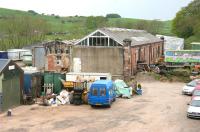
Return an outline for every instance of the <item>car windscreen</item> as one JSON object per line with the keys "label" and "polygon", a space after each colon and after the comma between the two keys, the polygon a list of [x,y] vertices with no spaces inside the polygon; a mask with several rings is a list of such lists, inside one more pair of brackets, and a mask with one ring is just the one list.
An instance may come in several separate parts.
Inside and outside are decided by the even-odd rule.
{"label": "car windscreen", "polygon": [[193,94],[195,96],[200,96],[200,90],[195,90]]}
{"label": "car windscreen", "polygon": [[200,107],[200,100],[192,100],[190,105],[196,107]]}
{"label": "car windscreen", "polygon": [[100,88],[100,96],[106,96],[106,88]]}
{"label": "car windscreen", "polygon": [[190,82],[187,84],[187,86],[196,87],[197,83],[198,82],[194,80]]}

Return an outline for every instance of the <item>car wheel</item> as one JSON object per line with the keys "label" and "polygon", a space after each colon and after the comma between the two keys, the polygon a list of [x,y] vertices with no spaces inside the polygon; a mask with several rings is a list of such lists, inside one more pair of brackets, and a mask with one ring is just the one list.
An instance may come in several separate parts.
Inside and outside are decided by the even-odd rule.
{"label": "car wheel", "polygon": [[96,105],[91,105],[92,108],[96,107],[94,106]]}
{"label": "car wheel", "polygon": [[111,104],[110,105],[109,103],[108,108],[111,108]]}

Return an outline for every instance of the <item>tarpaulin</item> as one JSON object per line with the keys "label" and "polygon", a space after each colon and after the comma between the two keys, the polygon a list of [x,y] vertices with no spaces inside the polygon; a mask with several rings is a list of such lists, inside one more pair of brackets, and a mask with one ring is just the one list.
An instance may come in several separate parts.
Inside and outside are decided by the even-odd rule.
{"label": "tarpaulin", "polygon": [[131,98],[132,92],[132,87],[128,87],[124,81],[122,80],[118,80],[120,79],[114,81],[116,82],[114,82],[115,86],[116,90],[115,88],[116,94],[117,97],[122,97]]}

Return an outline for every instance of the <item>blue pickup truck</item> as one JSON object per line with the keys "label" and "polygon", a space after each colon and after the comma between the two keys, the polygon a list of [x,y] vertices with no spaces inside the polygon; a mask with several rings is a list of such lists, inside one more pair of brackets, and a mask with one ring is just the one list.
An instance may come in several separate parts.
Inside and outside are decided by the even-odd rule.
{"label": "blue pickup truck", "polygon": [[90,88],[90,91],[88,95],[88,103],[92,106],[104,106],[102,105],[106,106],[105,105],[110,107],[113,101],[114,102],[116,98],[116,96],[114,86],[112,81],[110,80],[99,80],[92,83],[92,84]]}

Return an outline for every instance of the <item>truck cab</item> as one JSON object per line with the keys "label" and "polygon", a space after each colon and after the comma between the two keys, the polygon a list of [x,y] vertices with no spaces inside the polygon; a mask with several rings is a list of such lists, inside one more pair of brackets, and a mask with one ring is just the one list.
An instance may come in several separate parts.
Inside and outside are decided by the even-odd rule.
{"label": "truck cab", "polygon": [[110,80],[100,80],[93,82],[90,88],[90,90],[88,96],[88,104],[90,104],[92,106],[98,106],[103,105],[101,106],[105,105],[103,106],[107,105],[105,106],[111,106],[112,102],[114,102],[116,97],[114,86],[112,81]]}

